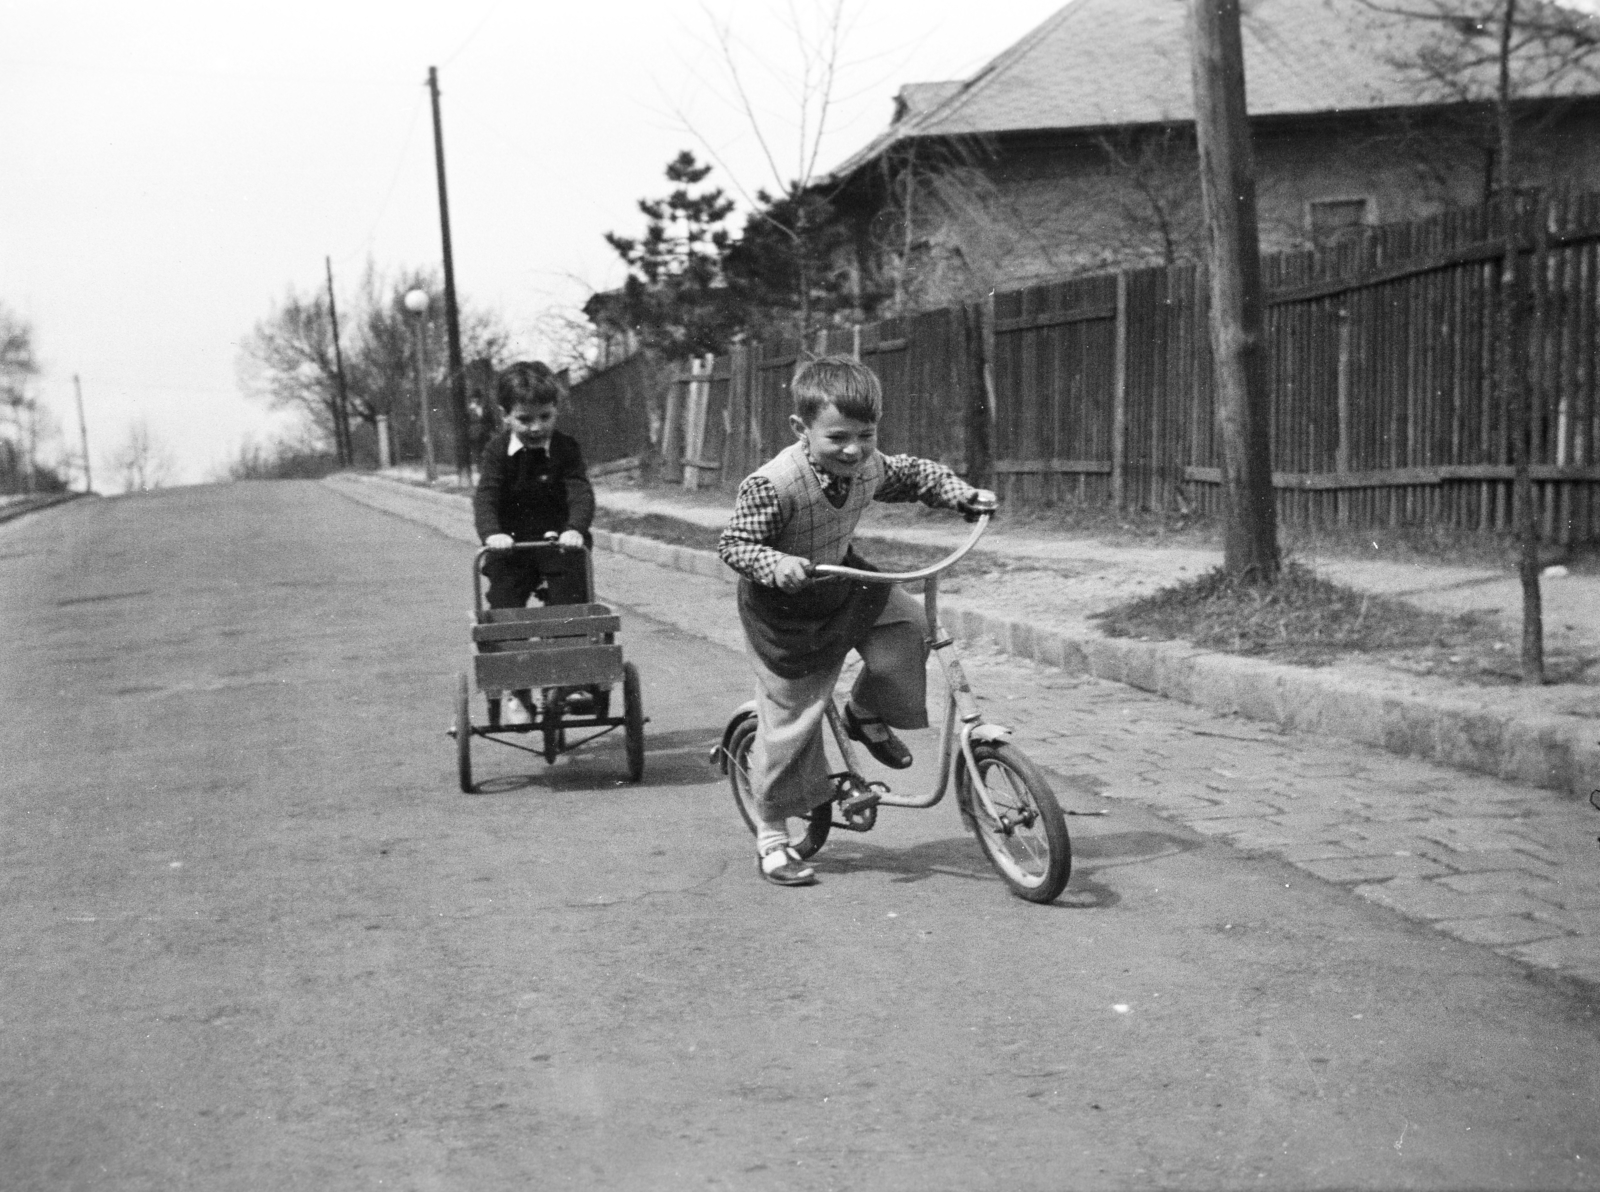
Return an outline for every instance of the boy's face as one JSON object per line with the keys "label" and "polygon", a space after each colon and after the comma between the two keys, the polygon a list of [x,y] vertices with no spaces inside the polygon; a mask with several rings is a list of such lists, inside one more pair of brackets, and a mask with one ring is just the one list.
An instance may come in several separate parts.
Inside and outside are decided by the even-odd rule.
{"label": "boy's face", "polygon": [[877,447],[877,423],[848,418],[830,403],[820,409],[808,426],[798,415],[790,415],[790,423],[797,436],[805,442],[813,459],[832,475],[853,477]]}
{"label": "boy's face", "polygon": [[506,425],[526,447],[547,447],[554,426],[558,408],[555,403],[542,404],[519,403],[505,414]]}

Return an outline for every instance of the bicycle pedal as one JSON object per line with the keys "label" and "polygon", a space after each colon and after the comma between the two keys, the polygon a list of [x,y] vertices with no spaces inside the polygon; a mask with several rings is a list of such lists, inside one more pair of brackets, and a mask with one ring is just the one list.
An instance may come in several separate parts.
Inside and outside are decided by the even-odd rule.
{"label": "bicycle pedal", "polygon": [[881,793],[873,791],[864,791],[839,802],[839,811],[846,816],[854,815],[876,807],[881,801]]}

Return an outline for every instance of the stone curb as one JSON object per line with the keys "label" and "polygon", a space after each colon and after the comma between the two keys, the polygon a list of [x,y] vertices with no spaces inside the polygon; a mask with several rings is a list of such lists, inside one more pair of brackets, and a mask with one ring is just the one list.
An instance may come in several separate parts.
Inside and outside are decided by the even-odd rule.
{"label": "stone curb", "polygon": [[[1583,797],[1600,779],[1600,727],[1586,730],[1560,717],[1498,715],[1473,701],[1405,694],[1339,675],[1200,650],[1183,643],[1153,643],[1065,632],[992,616],[956,600],[943,600],[945,627],[961,641],[991,641],[1007,654],[1071,672],[1111,680],[1223,714],[1235,714],[1290,730],[1354,741],[1388,751]],[[595,530],[595,546],[645,562],[733,584],[737,578],[714,553],[609,531]],[[348,480],[406,490],[423,504],[458,515],[468,498],[369,475],[347,474],[329,480],[341,491],[348,491]],[[464,535],[425,519],[453,537]],[[477,541],[467,525],[465,539]]]}

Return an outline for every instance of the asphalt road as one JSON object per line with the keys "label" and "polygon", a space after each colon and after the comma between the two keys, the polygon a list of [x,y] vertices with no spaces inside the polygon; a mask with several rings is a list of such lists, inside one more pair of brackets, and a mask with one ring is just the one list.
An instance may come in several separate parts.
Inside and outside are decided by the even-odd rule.
{"label": "asphalt road", "polygon": [[[1107,820],[1073,819],[1079,867],[1060,905],[1038,909],[1007,896],[949,808],[886,814],[874,834],[829,842],[815,889],[779,890],[756,880],[751,845],[704,750],[749,684],[737,653],[623,605],[625,653],[643,672],[650,752],[643,785],[623,785],[621,742],[599,744],[559,765],[478,747],[486,794],[459,794],[445,727],[466,641],[468,546],[304,482],[185,489],[61,506],[0,527],[0,883],[0,1186],[5,1189],[550,1188],[890,1189],[1596,1187],[1600,1171],[1600,1041],[1592,994],[1402,919],[1277,862],[1236,851],[1129,807]],[[668,598],[678,575],[610,556],[601,588]]]}

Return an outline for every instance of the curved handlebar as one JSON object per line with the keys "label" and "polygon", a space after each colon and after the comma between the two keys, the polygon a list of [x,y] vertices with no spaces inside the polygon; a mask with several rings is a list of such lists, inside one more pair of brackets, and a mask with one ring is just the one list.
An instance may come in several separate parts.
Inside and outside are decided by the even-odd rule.
{"label": "curved handlebar", "polygon": [[829,576],[844,577],[869,582],[892,584],[911,582],[929,578],[947,569],[966,555],[976,544],[985,531],[992,515],[990,511],[981,512],[969,538],[950,555],[936,563],[916,571],[895,573],[891,572],[867,571],[840,565],[816,564],[810,568],[810,573],[817,576]]}

